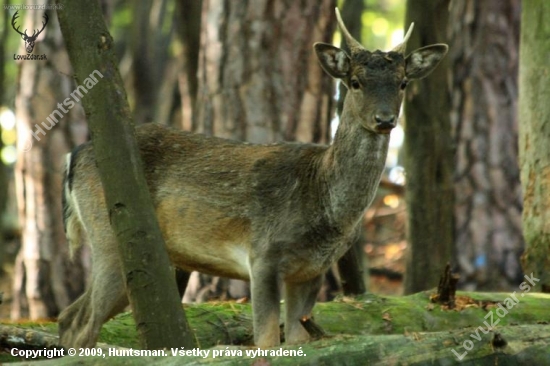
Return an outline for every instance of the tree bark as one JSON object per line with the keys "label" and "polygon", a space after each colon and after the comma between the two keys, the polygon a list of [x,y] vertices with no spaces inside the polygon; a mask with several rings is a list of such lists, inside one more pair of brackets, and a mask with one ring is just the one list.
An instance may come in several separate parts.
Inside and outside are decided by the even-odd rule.
{"label": "tree bark", "polygon": [[[16,95],[16,113],[18,140],[18,156],[15,168],[15,177],[19,219],[22,229],[22,245],[17,255],[14,273],[13,298],[11,313],[12,319],[27,318],[35,319],[54,317],[82,293],[85,285],[85,270],[81,257],[76,258],[74,262],[70,262],[61,219],[61,188],[63,155],[72,149],[76,143],[82,143],[85,137],[85,130],[80,129],[83,116],[82,110],[76,108],[64,113],[55,114],[59,102],[64,100],[74,85],[71,79],[59,76],[70,73],[70,66],[55,16],[50,15],[49,25],[44,29],[45,39],[36,43],[34,53],[47,55],[49,61],[20,61]],[[34,29],[43,21],[43,11],[29,11],[25,28]],[[69,128],[69,119],[74,128]]]}
{"label": "tree bark", "polygon": [[519,117],[521,182],[523,190],[523,232],[526,243],[526,249],[522,257],[523,270],[539,279],[538,288],[550,293],[550,132],[550,67],[548,62],[550,54],[550,3],[543,0],[523,1],[521,25]]}
{"label": "tree bark", "polygon": [[[405,112],[405,144],[406,196],[408,216],[408,248],[404,289],[405,293],[413,293],[423,290],[437,282],[446,263],[450,261],[454,238],[453,227],[453,188],[452,184],[453,152],[450,133],[449,110],[450,104],[447,79],[448,63],[445,58],[434,72],[425,79],[412,82],[406,91]],[[407,4],[406,19],[406,29],[411,22],[415,22],[415,28],[407,46],[408,52],[420,47],[435,43],[446,43],[446,36],[449,0],[409,0]]]}
{"label": "tree bark", "polygon": [[[197,123],[196,118],[196,104],[198,85],[198,60],[200,45],[200,28],[201,22],[202,0],[182,0],[176,2],[175,15],[175,26],[179,42],[181,43],[182,49],[178,56],[178,89],[180,101],[181,117],[177,121],[171,120],[175,126],[187,131],[193,131]],[[176,280],[178,285],[178,289],[182,298],[186,290],[191,274],[180,269],[176,269]]]}
{"label": "tree bark", "polygon": [[244,4],[218,0],[204,0],[203,19],[199,62],[198,123],[195,131],[217,136],[259,143],[266,143],[283,140],[296,140],[304,142],[329,142],[329,126],[332,116],[333,92],[332,81],[324,75],[312,50],[312,44],[316,41],[330,42],[335,26],[334,0],[324,0],[317,2],[256,1]]}
{"label": "tree bark", "polygon": [[176,28],[183,50],[180,55],[180,71],[178,77],[179,89],[181,101],[182,113],[182,118],[181,125],[185,131],[192,131],[197,129],[196,105],[198,86],[198,67],[200,44],[202,0],[182,0],[176,2]]}
{"label": "tree bark", "polygon": [[[173,88],[168,88],[167,93],[163,95],[162,90],[163,83],[168,83],[174,87],[178,84],[174,76],[166,77],[165,73],[170,72],[173,67],[168,56],[169,45],[172,37],[171,29],[164,26],[169,13],[167,12],[168,0],[155,0],[153,1],[140,1],[135,3],[133,7],[133,23],[131,48],[133,61],[132,70],[133,87],[131,95],[134,101],[133,114],[135,123],[140,124],[150,122],[167,123],[166,113],[158,113],[165,101],[172,105],[172,97],[171,92]],[[163,116],[163,120],[159,120],[159,115]]]}
{"label": "tree bark", "polygon": [[97,81],[82,100],[93,137],[92,141],[112,226],[119,243],[119,253],[128,293],[143,348],[156,349],[175,347],[193,347],[193,337],[180,304],[176,286],[145,179],[138,149],[134,136],[134,130],[125,91],[116,63],[116,58],[113,48],[113,41],[106,27],[97,0],[65,3],[58,13],[61,28],[78,85],[82,85],[95,69],[104,77]]}
{"label": "tree bark", "polygon": [[[4,254],[4,230],[2,218],[4,214],[7,202],[8,182],[7,167],[0,157],[0,278],[3,274]],[[4,86],[5,78],[5,48],[8,35],[9,13],[8,11],[4,11],[3,20],[3,26],[0,35],[0,106],[5,104],[4,97],[5,99],[5,90]],[[0,154],[4,146],[3,143],[3,139],[0,138]],[[2,127],[0,124],[0,136],[2,136]],[[9,1],[5,1],[4,4],[9,6]]]}
{"label": "tree bark", "polygon": [[454,143],[456,151],[454,179],[455,195],[456,254],[462,276],[461,283],[469,289],[501,289],[520,282],[522,274],[519,257],[524,248],[521,225],[521,191],[518,166],[517,85],[520,4],[520,0],[492,0],[480,1],[468,0],[451,2],[449,27],[451,40],[450,60],[452,100],[451,122]]}

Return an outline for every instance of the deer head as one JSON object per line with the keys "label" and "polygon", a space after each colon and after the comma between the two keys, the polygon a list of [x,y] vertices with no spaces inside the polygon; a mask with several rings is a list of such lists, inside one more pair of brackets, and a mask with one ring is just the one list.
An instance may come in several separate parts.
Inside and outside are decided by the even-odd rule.
{"label": "deer head", "polygon": [[17,10],[12,19],[11,23],[13,28],[16,32],[20,34],[25,43],[26,53],[32,53],[37,38],[41,33],[44,29],[48,22],[48,15],[44,12],[44,20],[46,21],[42,22],[43,26],[40,30],[34,30],[32,36],[27,35],[27,29],[23,33],[19,31],[19,27],[16,27],[15,21],[19,16]]}
{"label": "deer head", "polygon": [[411,25],[402,43],[388,52],[377,50],[373,52],[366,50],[358,41],[353,38],[345,26],[336,8],[338,23],[344,38],[350,49],[350,54],[335,46],[324,43],[314,43],[314,48],[322,67],[329,75],[342,81],[349,90],[346,99],[348,117],[360,123],[366,130],[376,133],[387,134],[395,127],[405,89],[409,80],[424,78],[432,72],[448,51],[448,46],[444,44],[436,44],[417,49],[405,57],[406,44],[412,32],[414,24]]}

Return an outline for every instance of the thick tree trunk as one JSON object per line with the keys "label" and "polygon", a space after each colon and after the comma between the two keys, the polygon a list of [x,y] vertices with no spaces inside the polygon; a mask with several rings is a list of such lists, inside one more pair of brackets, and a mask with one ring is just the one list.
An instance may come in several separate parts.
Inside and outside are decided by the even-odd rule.
{"label": "thick tree trunk", "polygon": [[333,91],[332,81],[322,73],[312,49],[312,44],[317,41],[330,42],[335,26],[334,0],[323,0],[319,2],[279,1],[258,1],[246,3],[215,0],[204,0],[203,18],[199,64],[198,123],[196,127],[197,132],[258,143],[266,143],[283,140],[296,140],[306,142],[329,142],[329,124],[332,117]]}
{"label": "thick tree trunk", "polygon": [[[16,101],[16,114],[18,137],[18,157],[15,169],[16,189],[20,223],[22,227],[22,245],[16,260],[11,317],[15,319],[29,317],[33,319],[54,317],[84,291],[85,274],[81,259],[70,262],[61,219],[61,188],[63,155],[85,139],[85,129],[79,129],[83,118],[82,110],[76,108],[63,113],[56,106],[67,97],[74,85],[71,79],[59,76],[70,72],[70,67],[57,24],[56,17],[50,14],[49,24],[45,29],[45,39],[35,45],[35,53],[47,55],[49,61],[20,61]],[[33,29],[43,21],[43,11],[28,11],[26,28]],[[69,119],[75,128],[69,129]]]}
{"label": "thick tree trunk", "polygon": [[[406,263],[405,293],[419,292],[436,283],[446,263],[450,261],[453,242],[453,188],[452,184],[453,152],[450,133],[449,110],[450,104],[447,79],[448,63],[445,58],[437,69],[425,79],[412,82],[406,93],[405,147],[406,193],[408,216],[408,240],[409,244]],[[407,46],[409,52],[417,48],[435,43],[446,43],[446,35],[449,0],[409,0],[407,3],[406,26],[415,21],[415,28]]]}
{"label": "thick tree trunk", "polygon": [[524,246],[521,225],[521,190],[519,178],[518,155],[517,99],[518,93],[517,83],[520,5],[520,0],[482,0],[452,1],[449,20],[451,42],[450,59],[452,102],[451,120],[454,144],[457,148],[454,177],[455,197],[456,253],[462,274],[461,282],[471,289],[501,289],[517,283],[522,274],[519,258]]}
{"label": "thick tree trunk", "polygon": [[550,66],[548,61],[550,57],[550,2],[543,0],[523,1],[523,7],[521,23],[519,116],[520,122],[520,151],[521,181],[524,195],[523,230],[526,243],[526,249],[521,260],[525,273],[533,273],[540,281],[539,286],[546,292],[550,292],[550,132]]}
{"label": "thick tree trunk", "polygon": [[126,95],[116,63],[112,39],[106,27],[97,0],[65,3],[58,13],[61,28],[78,85],[82,85],[95,69],[104,77],[91,86],[82,102],[86,110],[93,137],[92,141],[112,226],[119,243],[119,253],[128,293],[143,347],[150,349],[177,347],[192,347],[194,343],[192,334],[180,305],[180,301],[160,230],[144,176],[140,156],[134,136],[134,131]]}

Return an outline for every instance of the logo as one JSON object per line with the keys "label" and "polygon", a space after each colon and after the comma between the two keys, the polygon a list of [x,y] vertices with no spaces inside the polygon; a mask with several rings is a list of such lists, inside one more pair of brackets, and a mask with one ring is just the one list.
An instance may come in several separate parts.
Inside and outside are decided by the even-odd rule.
{"label": "logo", "polygon": [[23,33],[19,31],[19,27],[16,27],[16,21],[19,16],[17,10],[12,19],[11,23],[13,28],[16,32],[20,34],[21,38],[24,40],[25,44],[26,51],[29,55],[32,53],[34,48],[36,39],[42,32],[46,26],[49,20],[48,16],[45,12],[44,15],[45,23],[43,20],[42,25],[43,23],[42,29],[38,30],[33,30],[32,36],[27,35],[27,28]]}

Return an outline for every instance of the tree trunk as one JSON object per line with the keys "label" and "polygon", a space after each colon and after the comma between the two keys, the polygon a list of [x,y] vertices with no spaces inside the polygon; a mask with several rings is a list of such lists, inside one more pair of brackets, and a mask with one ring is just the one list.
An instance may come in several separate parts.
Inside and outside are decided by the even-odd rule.
{"label": "tree trunk", "polygon": [[[419,292],[436,283],[446,263],[450,261],[453,242],[453,188],[452,184],[453,152],[450,133],[449,110],[450,104],[447,79],[448,63],[445,58],[437,69],[425,79],[412,82],[407,89],[405,107],[405,145],[406,195],[408,215],[408,248],[404,289],[405,293]],[[406,26],[415,21],[415,28],[407,46],[409,52],[417,48],[435,43],[446,43],[446,34],[449,0],[409,0],[407,3]]]}
{"label": "tree trunk", "polygon": [[277,1],[266,1],[243,3],[215,0],[204,0],[203,18],[199,64],[198,122],[196,132],[258,143],[266,143],[283,140],[296,140],[304,142],[329,142],[329,124],[332,117],[333,92],[332,81],[324,74],[315,57],[312,46],[315,41],[331,42],[335,21],[335,0],[323,0],[319,2]]}
{"label": "tree trunk", "polygon": [[523,1],[523,7],[521,23],[519,116],[521,181],[524,196],[523,231],[526,243],[526,249],[521,260],[525,273],[533,273],[535,277],[540,279],[539,288],[546,292],[550,292],[550,137],[550,66],[548,62],[550,55],[550,2],[543,0]]}
{"label": "tree trunk", "polygon": [[516,120],[518,88],[517,82],[520,4],[520,0],[492,0],[480,1],[452,1],[449,20],[451,41],[450,61],[452,100],[451,120],[454,143],[457,149],[455,164],[455,197],[456,253],[462,274],[461,282],[471,289],[506,289],[512,284],[517,284],[522,275],[519,258],[524,246],[521,225],[521,190],[519,178],[517,135],[518,129]]}
{"label": "tree trunk", "polygon": [[132,16],[133,20],[132,39],[132,57],[133,61],[132,70],[133,88],[130,88],[135,104],[133,110],[133,118],[136,124],[140,124],[148,122],[153,122],[155,112],[158,82],[155,68],[151,59],[153,53],[151,48],[154,43],[153,36],[156,30],[151,28],[149,20],[153,3],[152,1],[140,1],[134,4]]}
{"label": "tree trunk", "polygon": [[[18,155],[15,171],[16,189],[20,223],[22,228],[22,245],[16,259],[11,317],[16,319],[29,317],[33,319],[54,317],[83,292],[85,283],[85,272],[80,258],[70,262],[61,219],[61,188],[63,155],[85,138],[85,129],[80,129],[83,117],[82,109],[76,108],[63,115],[56,105],[65,99],[74,86],[71,79],[59,76],[71,72],[55,16],[50,15],[49,25],[44,29],[45,39],[36,43],[34,53],[47,55],[49,61],[23,61],[19,63],[16,103],[16,113],[18,140]],[[34,29],[43,21],[43,11],[28,11],[25,28]],[[73,124],[73,129],[69,128],[69,119]]]}
{"label": "tree trunk", "polygon": [[185,131],[192,131],[197,129],[196,112],[195,114],[198,86],[198,67],[200,44],[200,36],[202,0],[182,0],[176,2],[176,28],[183,50],[179,56],[180,69],[178,77],[179,89],[181,101],[182,115],[181,125]]}
{"label": "tree trunk", "polygon": [[[4,238],[3,215],[4,215],[7,202],[8,182],[7,168],[0,156],[0,277],[2,277],[5,252]],[[6,42],[8,35],[9,13],[8,11],[4,11],[3,18],[3,26],[0,35],[0,106],[5,105],[5,90],[4,86],[5,78],[5,52]],[[2,151],[4,146],[2,137],[0,140],[0,154]],[[2,136],[2,127],[0,124],[0,136]],[[6,1],[3,4],[7,5],[10,3]]]}
{"label": "tree trunk", "polygon": [[[175,67],[169,62],[168,51],[172,33],[169,27],[164,26],[168,15],[167,9],[168,1],[164,0],[156,0],[152,1],[140,1],[135,3],[133,7],[132,52],[133,65],[132,70],[133,88],[131,89],[134,103],[133,114],[135,123],[140,124],[148,122],[167,123],[166,113],[158,113],[165,102],[172,103],[172,88],[167,87],[166,94],[161,94],[163,83],[168,83],[174,87],[178,84],[175,76],[166,77],[165,73],[170,73]],[[163,116],[163,120],[159,120],[159,115]]]}
{"label": "tree trunk", "polygon": [[158,349],[176,347],[193,348],[193,336],[181,307],[172,271],[144,176],[141,160],[136,142],[129,108],[121,77],[116,65],[116,58],[113,48],[113,41],[106,27],[97,0],[64,3],[62,8],[57,10],[61,28],[78,85],[82,85],[92,72],[98,71],[103,78],[91,86],[82,102],[87,113],[89,125],[92,132],[94,150],[112,226],[119,243],[118,249],[130,302],[143,346],[148,349]]}
{"label": "tree trunk", "polygon": [[[175,26],[177,33],[177,39],[183,48],[178,55],[178,70],[177,74],[178,84],[178,95],[180,99],[179,106],[181,109],[181,118],[174,119],[169,118],[173,125],[187,131],[194,130],[193,126],[196,125],[196,104],[198,85],[198,80],[197,76],[198,68],[198,59],[200,44],[200,32],[202,5],[202,0],[182,0],[176,2],[175,15]],[[176,277],[179,293],[183,299],[191,274],[180,269],[176,269]]]}

